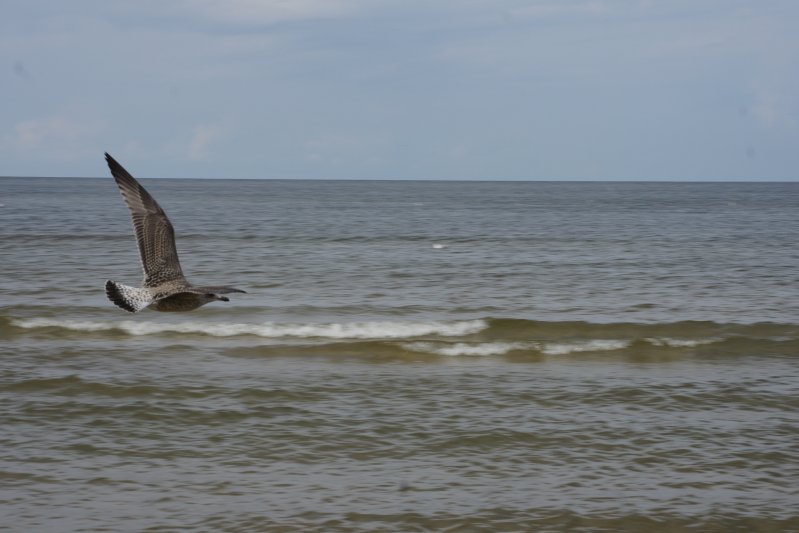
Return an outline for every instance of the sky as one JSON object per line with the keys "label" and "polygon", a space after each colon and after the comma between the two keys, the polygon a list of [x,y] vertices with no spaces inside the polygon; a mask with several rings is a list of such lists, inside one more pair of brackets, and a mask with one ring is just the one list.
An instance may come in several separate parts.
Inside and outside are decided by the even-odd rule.
{"label": "sky", "polygon": [[799,2],[790,0],[257,0],[2,0],[0,39],[0,176],[108,176],[102,153],[109,152],[137,177],[157,178],[597,180],[799,180]]}

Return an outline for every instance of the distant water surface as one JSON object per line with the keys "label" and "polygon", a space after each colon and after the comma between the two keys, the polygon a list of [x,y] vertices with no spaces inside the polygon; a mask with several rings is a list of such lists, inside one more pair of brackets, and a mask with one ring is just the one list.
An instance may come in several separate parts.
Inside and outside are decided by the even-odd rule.
{"label": "distant water surface", "polygon": [[127,313],[107,302],[102,288],[106,278],[136,286],[142,278],[129,215],[112,179],[2,179],[0,185],[0,527],[13,531],[663,531],[799,531],[799,183],[622,183],[141,180],[174,221],[184,271],[197,284],[231,284],[249,292],[187,314]]}

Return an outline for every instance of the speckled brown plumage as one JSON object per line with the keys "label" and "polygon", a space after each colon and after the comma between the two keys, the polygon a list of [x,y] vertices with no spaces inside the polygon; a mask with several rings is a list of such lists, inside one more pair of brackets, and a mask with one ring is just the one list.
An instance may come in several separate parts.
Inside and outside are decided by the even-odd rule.
{"label": "speckled brown plumage", "polygon": [[178,257],[173,226],[164,211],[142,185],[112,157],[106,152],[105,156],[111,172],[130,211],[144,274],[143,288],[130,287],[109,280],[106,284],[106,294],[114,304],[130,312],[136,312],[149,306],[160,311],[189,311],[216,300],[227,301],[229,299],[218,295],[244,291],[227,286],[207,287],[195,287],[188,282],[183,274]]}

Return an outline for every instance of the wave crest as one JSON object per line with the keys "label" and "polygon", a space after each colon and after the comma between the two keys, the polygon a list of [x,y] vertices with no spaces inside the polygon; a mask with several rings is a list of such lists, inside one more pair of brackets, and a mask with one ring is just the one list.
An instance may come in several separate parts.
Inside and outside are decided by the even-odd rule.
{"label": "wave crest", "polygon": [[192,345],[204,337],[241,338],[242,344],[251,345],[253,339],[266,339],[256,343],[261,350],[281,349],[285,351],[290,346],[300,354],[322,349],[326,353],[364,354],[370,356],[417,356],[421,354],[448,357],[493,357],[529,358],[606,355],[639,358],[700,357],[720,357],[746,355],[774,355],[794,357],[799,351],[799,324],[758,323],[754,324],[723,324],[711,322],[682,322],[651,324],[619,323],[547,322],[519,319],[488,318],[457,320],[395,320],[318,323],[285,323],[275,322],[253,323],[215,322],[194,320],[171,323],[152,320],[108,320],[44,318],[13,318],[0,316],[0,336],[33,335],[72,338],[76,336],[155,336],[180,337],[180,343]]}
{"label": "wave crest", "polygon": [[456,343],[443,346],[428,342],[403,343],[403,348],[414,352],[429,353],[446,356],[494,356],[503,355],[515,350],[521,350],[530,348],[529,344],[525,343],[488,342],[482,343]]}
{"label": "wave crest", "polygon": [[124,321],[116,322],[84,321],[34,318],[32,319],[16,319],[11,322],[14,326],[26,329],[57,328],[73,331],[93,332],[112,331],[120,331],[132,335],[147,335],[167,333],[200,334],[222,337],[249,335],[268,338],[384,339],[394,339],[411,338],[429,335],[450,337],[467,335],[479,332],[487,327],[485,320],[474,320],[450,322],[402,322],[384,321],[318,324],[275,323],[271,322],[259,324],[186,322],[173,324],[153,322]]}

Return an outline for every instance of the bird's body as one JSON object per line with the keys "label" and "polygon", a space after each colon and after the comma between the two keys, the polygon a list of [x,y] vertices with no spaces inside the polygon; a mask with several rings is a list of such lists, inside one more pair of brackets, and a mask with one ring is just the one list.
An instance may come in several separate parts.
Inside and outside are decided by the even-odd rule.
{"label": "bird's body", "polygon": [[188,282],[182,272],[177,253],[173,227],[163,210],[146,190],[116,161],[106,152],[106,159],[113,176],[131,213],[144,273],[143,287],[139,288],[127,286],[110,280],[106,282],[106,294],[115,305],[130,312],[136,312],[148,307],[161,311],[169,312],[193,310],[213,301],[230,301],[227,297],[219,295],[230,293],[244,293],[245,291],[225,286],[203,287],[194,286]]}

